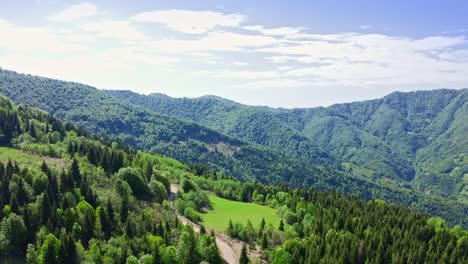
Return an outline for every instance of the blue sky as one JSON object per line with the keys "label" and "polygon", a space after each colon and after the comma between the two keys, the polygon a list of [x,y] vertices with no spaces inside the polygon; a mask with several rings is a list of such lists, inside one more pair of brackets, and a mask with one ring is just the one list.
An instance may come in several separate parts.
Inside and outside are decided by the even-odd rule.
{"label": "blue sky", "polygon": [[308,107],[380,97],[391,92],[441,88],[468,88],[468,20],[466,16],[468,4],[463,1],[269,1],[161,1],[112,0],[92,1],[24,0],[16,1],[0,0],[0,67],[43,76],[85,83],[104,89],[128,89],[141,93],[159,92],[178,97],[186,96],[191,97],[213,94],[248,104],[287,107]]}

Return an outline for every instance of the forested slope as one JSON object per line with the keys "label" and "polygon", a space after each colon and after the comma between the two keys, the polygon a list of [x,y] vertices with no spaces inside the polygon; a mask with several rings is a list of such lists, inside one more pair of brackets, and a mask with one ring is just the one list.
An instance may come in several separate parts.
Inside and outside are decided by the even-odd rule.
{"label": "forested slope", "polygon": [[[65,123],[39,110],[23,106],[15,107],[12,102],[0,96],[0,135],[2,142],[0,151],[0,263],[70,263],[191,263],[194,256],[190,254],[196,251],[195,260],[222,263],[213,237],[206,234],[195,235],[191,228],[183,228],[178,222],[172,210],[163,203],[169,190],[170,177],[176,177],[188,174],[187,167],[170,159],[138,152],[120,143],[91,135],[69,123]],[[196,247],[202,247],[204,251],[198,251]]]}
{"label": "forested slope", "polygon": [[309,145],[294,142],[311,142],[335,155],[339,160],[344,161],[343,165],[349,174],[356,174],[372,182],[387,185],[392,182],[432,197],[442,197],[460,204],[464,208],[468,203],[468,163],[467,159],[468,145],[468,90],[452,90],[443,89],[439,90],[405,93],[394,93],[380,99],[315,108],[297,109],[277,109],[242,105],[219,97],[209,96],[191,99],[187,98],[172,98],[161,94],[141,95],[128,91],[108,91],[114,96],[157,112],[194,121],[230,135],[234,135],[242,139],[293,154],[296,158],[306,162]]}
{"label": "forested slope", "polygon": [[318,155],[315,164],[307,164],[289,158],[283,153],[245,142],[225,135],[192,122],[182,121],[165,115],[161,115],[110,96],[103,91],[85,85],[26,75],[0,69],[0,92],[9,97],[16,103],[21,103],[42,109],[55,116],[75,123],[79,126],[98,134],[115,137],[132,146],[142,149],[166,155],[188,163],[196,163],[201,162],[242,179],[255,178],[262,181],[279,182],[289,182],[296,185],[302,185],[309,181],[316,182],[320,174],[323,181],[334,180],[333,170],[325,167],[340,168],[332,156]]}
{"label": "forested slope", "polygon": [[[241,111],[244,106],[222,99],[210,97],[200,99],[202,104],[207,99],[214,102],[207,105],[206,116],[215,120],[221,115],[228,115],[222,119],[232,123],[230,127],[244,131],[245,137],[265,136],[266,146],[237,139],[189,121],[183,121],[125,101],[112,96],[101,90],[79,84],[20,74],[10,71],[0,70],[0,92],[12,97],[15,102],[42,108],[58,117],[75,122],[80,126],[99,134],[117,138],[130,145],[145,150],[166,155],[190,164],[203,163],[229,176],[234,176],[242,180],[256,179],[264,183],[288,183],[294,186],[314,187],[319,189],[336,190],[342,193],[355,195],[365,199],[382,199],[386,201],[411,207],[435,215],[442,216],[450,225],[459,224],[467,226],[467,217],[468,207],[457,193],[441,196],[423,186],[440,187],[431,184],[439,179],[433,176],[419,180],[409,181],[400,175],[387,174],[385,168],[394,168],[395,161],[403,158],[395,154],[396,159],[380,160],[376,151],[369,149],[366,160],[380,165],[383,171],[375,171],[345,160],[338,160],[316,145],[319,140],[305,140],[303,145],[304,134],[279,117],[284,114],[281,109],[258,108],[246,107],[254,113],[238,119],[230,119],[227,111],[211,111],[208,106],[215,104],[222,108],[229,106],[233,108],[232,112]],[[458,177],[445,177],[441,184],[449,190],[466,188],[466,184],[460,180],[464,174],[464,159],[456,159]],[[464,123],[459,121],[459,125],[454,131],[464,131]],[[374,141],[384,142],[376,136],[372,135]],[[257,128],[264,123],[274,126]],[[314,151],[308,153],[308,146],[312,146]],[[298,155],[288,154],[296,150]],[[274,124],[282,125],[277,130]],[[337,131],[336,136],[345,135]],[[383,149],[376,143],[375,148]],[[358,156],[359,148],[354,150]],[[177,111],[184,111],[180,106]],[[296,140],[289,140],[288,135]],[[358,130],[364,134],[369,132]],[[404,167],[398,170],[406,171]]]}
{"label": "forested slope", "polygon": [[205,230],[197,234],[189,227],[183,227],[166,200],[170,182],[180,183],[184,191],[178,195],[177,208],[189,217],[198,217],[195,211],[207,206],[207,190],[229,199],[256,203],[274,208],[283,220],[279,226],[263,225],[258,226],[234,224],[225,231],[250,245],[262,248],[260,258],[268,263],[309,263],[315,261],[327,263],[380,263],[384,261],[422,263],[465,263],[468,259],[468,232],[459,227],[447,228],[444,220],[377,200],[368,202],[333,192],[324,192],[311,189],[294,189],[286,185],[266,185],[252,181],[242,183],[201,165],[188,166],[174,160],[136,150],[124,144],[90,134],[70,123],[61,121],[37,109],[15,105],[5,97],[0,97],[0,208],[0,262],[9,261],[36,263],[143,263],[186,264],[204,261],[215,264],[222,263],[213,235]]}
{"label": "forested slope", "polygon": [[308,163],[314,163],[318,162],[323,165],[331,164],[333,157],[330,153],[319,147],[317,143],[306,137],[274,117],[268,111],[258,111],[258,108],[241,105],[232,101],[212,96],[207,96],[193,99],[183,98],[178,99],[169,97],[161,94],[154,94],[147,96],[137,94],[130,91],[105,91],[116,97],[157,112],[163,114],[180,118],[192,121],[199,123],[226,134],[251,142],[266,146]]}
{"label": "forested slope", "polygon": [[[406,181],[416,189],[428,193],[442,196],[468,204],[467,188],[468,183],[464,177],[468,172],[468,162],[466,157],[468,152],[468,90],[442,90],[410,92],[412,93],[393,93],[381,99],[332,106],[325,109],[312,109],[284,110],[279,112],[278,116],[310,138],[314,139],[327,149],[344,159],[373,170],[376,174],[395,175]],[[386,157],[398,157],[401,163],[395,163]]]}

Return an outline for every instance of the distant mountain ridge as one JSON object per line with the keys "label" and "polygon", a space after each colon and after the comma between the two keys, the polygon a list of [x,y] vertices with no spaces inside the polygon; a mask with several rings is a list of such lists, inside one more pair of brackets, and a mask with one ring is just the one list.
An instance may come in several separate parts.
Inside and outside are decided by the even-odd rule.
{"label": "distant mountain ridge", "polygon": [[[42,109],[62,119],[72,121],[90,131],[108,136],[114,136],[133,146],[163,154],[190,163],[201,162],[224,171],[228,175],[233,175],[243,179],[251,179],[255,178],[261,181],[267,181],[279,183],[288,182],[296,186],[309,185],[318,179],[307,180],[307,176],[315,178],[326,167],[339,168],[339,164],[334,157],[325,153],[316,155],[318,160],[311,164],[307,164],[291,159],[284,154],[270,149],[228,136],[190,121],[183,121],[167,115],[162,115],[119,99],[93,87],[81,84],[22,74],[6,70],[0,70],[0,92],[12,99],[15,103],[28,105]],[[325,173],[331,179],[334,168]]]}
{"label": "distant mountain ridge", "polygon": [[[396,154],[389,161],[373,158],[373,150],[359,154],[356,147],[355,161],[341,153],[352,153],[347,146],[347,140],[336,144],[342,148],[331,148],[323,143],[328,132],[317,133],[323,137],[314,137],[304,132],[313,131],[316,114],[305,111],[293,116],[290,111],[300,110],[274,109],[263,107],[245,106],[226,99],[210,96],[194,99],[177,99],[162,95],[144,96],[129,92],[104,91],[85,85],[22,74],[0,69],[0,92],[11,98],[16,104],[25,104],[42,109],[60,118],[71,121],[92,132],[118,138],[126,143],[141,149],[162,154],[190,164],[203,163],[224,173],[245,180],[257,180],[274,184],[288,183],[294,186],[313,187],[320,189],[335,189],[340,192],[356,195],[366,199],[380,199],[404,205],[445,218],[451,224],[460,223],[467,227],[468,204],[464,203],[462,191],[443,196],[440,186],[444,185],[448,189],[464,188],[463,180],[465,159],[449,165],[460,174],[455,177],[441,177],[442,174],[410,180],[418,172],[406,174],[414,167],[397,165],[404,160]],[[355,127],[352,120],[345,126],[343,120],[345,114],[332,116],[337,124],[352,128],[362,137],[356,137],[367,145],[375,144],[384,156],[391,147],[388,143],[367,131]],[[441,130],[446,139],[453,138],[449,131],[459,135],[466,128],[463,122],[447,122],[458,125],[452,130]],[[456,114],[455,120],[460,120],[459,106],[455,105],[446,115]],[[329,117],[327,108],[322,108],[323,116]],[[437,181],[434,191],[426,187]],[[343,133],[335,127],[335,137]],[[423,157],[432,157],[433,152],[429,151]],[[393,167],[402,172],[391,174]],[[151,104],[145,104],[135,99],[143,99]],[[464,150],[464,141],[460,140],[460,147]],[[438,145],[444,145],[441,135]],[[444,125],[448,119],[439,118]],[[358,163],[364,159],[367,163]]]}
{"label": "distant mountain ridge", "polygon": [[[259,111],[254,107],[247,107],[232,101],[212,96],[202,97],[195,99],[181,98],[183,99],[177,99],[158,94],[152,94],[147,97],[143,97],[129,91],[105,91],[112,95],[132,103],[145,107],[150,110],[155,111],[161,114],[180,118],[202,124],[220,132],[258,144],[272,148],[294,158],[298,158],[304,162],[313,163],[318,160],[322,162],[323,157],[330,158],[331,154],[323,149],[313,140],[302,135],[281,122],[278,119],[272,118],[270,113],[266,111]],[[146,103],[140,104],[133,98],[137,97],[141,99],[147,98]]]}
{"label": "distant mountain ridge", "polygon": [[186,98],[175,98],[154,94],[146,96],[127,91],[107,91],[112,95],[156,112],[196,122],[226,134],[282,151],[304,162],[308,162],[308,150],[311,146],[325,149],[340,160],[352,163],[347,165],[351,171],[353,163],[368,170],[363,172],[372,180],[380,180],[389,178],[407,185],[418,191],[450,198],[456,201],[468,204],[468,160],[468,89],[455,90],[439,89],[437,90],[409,92],[408,93],[396,92],[379,99],[334,105],[327,107],[287,109],[249,106],[214,97]]}

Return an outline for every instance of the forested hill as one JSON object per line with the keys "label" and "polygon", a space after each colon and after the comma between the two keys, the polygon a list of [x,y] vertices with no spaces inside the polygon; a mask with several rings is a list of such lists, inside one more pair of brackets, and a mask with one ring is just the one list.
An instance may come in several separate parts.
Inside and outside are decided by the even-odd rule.
{"label": "forested hill", "polygon": [[[0,96],[0,246],[0,263],[25,263],[34,264],[57,263],[136,263],[185,264],[205,262],[216,264],[223,264],[214,234],[202,228],[198,234],[189,226],[184,227],[167,200],[171,182],[183,186],[174,205],[180,214],[196,218],[202,215],[197,210],[209,208],[208,192],[229,199],[252,203],[275,210],[282,220],[278,226],[263,224],[257,225],[237,223],[228,226],[226,233],[241,240],[248,248],[258,248],[256,258],[267,263],[285,264],[318,262],[323,263],[383,263],[387,261],[397,263],[465,263],[468,259],[468,232],[459,226],[448,228],[443,219],[437,218],[398,206],[389,205],[380,200],[366,202],[357,198],[343,196],[335,192],[322,192],[311,189],[294,189],[284,185],[266,185],[251,181],[242,183],[201,165],[189,166],[168,158],[135,150],[127,145],[90,134],[71,123],[62,121],[40,110],[21,105],[17,107],[5,97]],[[248,263],[248,254],[240,254],[240,263]]]}
{"label": "forested hill", "polygon": [[225,174],[237,176],[242,179],[255,178],[264,182],[288,182],[298,186],[317,182],[319,175],[324,174],[323,181],[333,180],[332,170],[326,167],[339,168],[340,165],[333,156],[323,151],[309,154],[316,160],[307,164],[290,158],[283,153],[260,146],[236,139],[192,122],[184,121],[165,115],[158,114],[109,95],[103,91],[86,85],[21,74],[5,70],[0,70],[0,93],[10,97],[13,101],[42,109],[55,116],[73,122],[89,131],[103,135],[117,137],[124,142],[138,148],[166,155],[191,164],[196,163],[203,163],[217,169],[224,170]]}
{"label": "forested hill", "polygon": [[[301,144],[305,134],[280,119],[282,111],[264,108],[259,115],[259,108],[247,107],[249,114],[236,119],[230,119],[230,113],[243,112],[244,106],[214,97],[200,98],[201,103],[205,101],[214,102],[222,109],[233,109],[229,111],[210,111],[209,104],[192,109],[191,113],[205,113],[207,118],[219,121],[218,116],[223,116],[227,124],[242,131],[237,136],[247,135],[253,140],[256,135],[265,138],[265,142],[249,142],[234,138],[190,121],[182,121],[173,117],[159,114],[145,106],[140,106],[130,103],[123,99],[112,96],[106,92],[85,85],[26,75],[0,69],[0,92],[10,97],[17,103],[21,103],[40,108],[60,118],[74,122],[92,132],[112,137],[117,137],[124,142],[138,148],[172,157],[190,164],[203,163],[228,175],[233,175],[240,179],[256,179],[264,183],[288,183],[294,186],[309,186],[321,189],[334,189],[340,192],[358,196],[364,199],[382,199],[386,201],[411,207],[446,219],[450,225],[459,224],[468,227],[468,205],[459,199],[449,199],[413,187],[413,183],[396,176],[386,176],[382,172],[364,168],[353,163],[340,161],[321,148],[316,152],[316,143],[307,139],[305,144]],[[388,161],[374,160],[385,169],[385,164],[395,165],[390,156]],[[460,186],[460,178],[448,178],[451,180]],[[261,126],[273,122],[272,127]],[[368,162],[374,162],[369,153]],[[287,154],[297,150],[297,155]],[[313,151],[309,152],[308,146],[313,147]],[[277,130],[274,124],[281,125]],[[266,147],[255,143],[264,143]],[[454,185],[442,185],[449,188]],[[294,140],[287,138],[289,134]],[[185,109],[181,107],[178,111]]]}
{"label": "forested hill", "polygon": [[[112,95],[160,113],[194,121],[230,135],[289,153],[303,160],[307,160],[308,142],[314,142],[315,146],[325,148],[342,159],[372,170],[379,174],[391,177],[398,177],[405,180],[412,180],[421,168],[417,161],[417,152],[433,143],[451,129],[451,125],[457,126],[454,137],[461,138],[461,133],[467,130],[467,103],[468,89],[464,90],[440,90],[405,93],[395,93],[377,100],[335,105],[327,108],[293,109],[276,109],[261,107],[248,106],[214,96],[206,96],[194,99],[184,98],[172,98],[161,94],[141,95],[128,91],[108,91]],[[456,141],[460,143],[454,151],[448,144],[441,155],[431,155],[433,159],[448,158],[446,154],[463,154],[468,148],[465,141]],[[436,171],[438,172],[449,169],[445,167]]]}
{"label": "forested hill", "polygon": [[[373,170],[376,174],[395,175],[409,182],[415,189],[432,194],[439,195],[463,202],[468,204],[468,182],[466,176],[468,169],[468,89],[460,90],[442,90],[412,92],[408,93],[393,93],[381,99],[347,104],[336,105],[323,109],[300,109],[289,111],[281,111],[276,114],[279,118],[343,159]],[[392,162],[392,157],[397,157],[399,162]]]}
{"label": "forested hill", "polygon": [[308,163],[314,163],[317,159],[317,155],[321,156],[325,156],[329,155],[312,139],[307,137],[281,120],[273,116],[270,112],[260,110],[259,108],[242,105],[219,97],[207,96],[194,99],[183,98],[179,99],[160,94],[154,94],[147,96],[137,94],[130,91],[106,91],[116,97],[165,115],[172,116],[199,123],[221,132],[250,142],[255,143],[271,148]]}
{"label": "forested hill", "polygon": [[308,109],[278,109],[248,106],[214,96],[207,96],[193,99],[185,98],[172,98],[165,95],[157,94],[146,96],[127,91],[108,91],[112,95],[160,113],[194,121],[227,134],[289,153],[300,160],[307,161],[308,143],[303,144],[300,142],[312,142],[332,153],[341,160],[345,161],[350,171],[354,170],[374,181],[388,178],[392,180],[406,185],[414,190],[430,195],[441,196],[461,203],[468,204],[468,112],[468,89],[460,90],[439,90],[404,93],[394,93],[380,99]]}

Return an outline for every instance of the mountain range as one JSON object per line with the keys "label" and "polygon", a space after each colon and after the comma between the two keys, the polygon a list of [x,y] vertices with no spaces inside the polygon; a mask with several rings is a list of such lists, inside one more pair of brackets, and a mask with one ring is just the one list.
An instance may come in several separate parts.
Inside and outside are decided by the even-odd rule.
{"label": "mountain range", "polygon": [[0,264],[15,263],[143,263],[180,264],[203,263],[219,264],[276,263],[284,264],[321,262],[326,263],[385,263],[387,259],[393,262],[438,263],[466,263],[468,259],[468,232],[459,225],[448,227],[443,219],[379,200],[368,201],[331,192],[246,181],[242,182],[223,176],[201,164],[191,166],[169,158],[135,149],[125,144],[92,134],[70,122],[53,117],[41,110],[23,105],[16,105],[4,96],[0,96],[0,209]]}
{"label": "mountain range", "polygon": [[444,218],[451,224],[461,224],[467,227],[468,203],[468,163],[467,158],[468,90],[438,90],[391,94],[381,99],[315,108],[297,109],[283,109],[244,105],[222,98],[211,96],[196,98],[174,98],[160,94],[141,95],[130,91],[107,91],[80,84],[21,74],[0,69],[0,93],[10,97],[16,104],[25,104],[39,108],[55,116],[72,122],[95,133],[114,137],[132,146],[161,154],[189,163],[203,163],[228,175],[244,180],[256,180],[267,183],[288,183],[294,186],[336,190],[351,195],[359,196],[365,199],[381,199],[415,208]]}
{"label": "mountain range", "polygon": [[314,154],[321,153],[317,150],[324,149],[338,160],[348,162],[361,167],[370,178],[380,178],[384,177],[408,183],[419,190],[466,201],[468,197],[468,188],[463,180],[463,175],[467,173],[466,152],[468,148],[468,89],[454,90],[441,89],[430,91],[422,91],[406,93],[397,92],[376,100],[334,105],[326,108],[282,109],[248,106],[217,97],[207,96],[193,99],[187,98],[173,98],[160,94],[141,95],[130,91],[108,91],[114,96],[158,113],[196,122],[231,136],[262,145],[285,153],[290,156],[308,163],[314,162]]}

